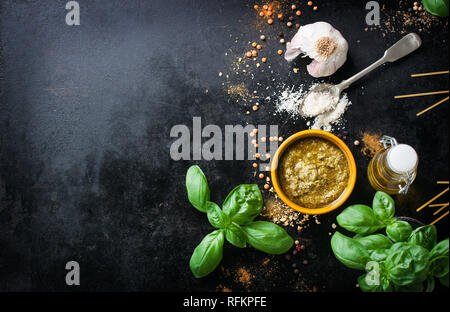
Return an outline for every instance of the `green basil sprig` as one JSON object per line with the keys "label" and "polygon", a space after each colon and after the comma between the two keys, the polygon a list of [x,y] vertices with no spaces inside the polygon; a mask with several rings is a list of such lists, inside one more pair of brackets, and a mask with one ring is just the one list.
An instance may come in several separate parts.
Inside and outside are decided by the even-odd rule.
{"label": "green basil sprig", "polygon": [[261,251],[271,254],[282,254],[288,251],[293,245],[293,240],[284,229],[274,223],[254,220],[261,212],[263,204],[262,194],[256,184],[242,184],[233,189],[226,198],[221,208],[215,203],[210,201],[210,190],[205,176],[199,166],[191,166],[187,172],[186,177],[186,186],[189,200],[196,209],[207,214],[210,224],[218,229],[207,235],[195,249],[190,260],[190,267],[193,274],[196,278],[201,278],[213,272],[222,260],[224,240],[235,246],[244,249],[248,244]]}
{"label": "green basil sprig", "polygon": [[[392,291],[401,292],[412,292],[433,291],[436,278],[445,286],[449,286],[449,242],[448,238],[436,244],[437,232],[434,225],[425,225],[413,230],[408,222],[398,220],[394,217],[395,213],[395,206],[394,201],[389,195],[378,191],[373,198],[372,207],[364,205],[353,205],[343,210],[336,218],[339,225],[347,230],[356,234],[351,238],[337,232],[331,237],[331,248],[336,258],[346,266],[353,269],[365,270],[369,272],[357,278],[361,291],[376,292],[388,292]],[[384,227],[386,235],[376,232]]]}

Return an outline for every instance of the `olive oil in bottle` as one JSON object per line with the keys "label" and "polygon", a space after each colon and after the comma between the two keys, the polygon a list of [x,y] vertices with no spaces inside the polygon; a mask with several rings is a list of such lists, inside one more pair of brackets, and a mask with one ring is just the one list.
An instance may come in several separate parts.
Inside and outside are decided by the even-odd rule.
{"label": "olive oil in bottle", "polygon": [[398,194],[405,194],[407,193],[417,174],[418,158],[416,151],[411,146],[404,144],[398,144],[395,138],[384,136],[380,142],[383,143],[384,148],[376,153],[370,163],[368,169],[368,174],[369,182],[375,190],[382,191],[391,195]]}

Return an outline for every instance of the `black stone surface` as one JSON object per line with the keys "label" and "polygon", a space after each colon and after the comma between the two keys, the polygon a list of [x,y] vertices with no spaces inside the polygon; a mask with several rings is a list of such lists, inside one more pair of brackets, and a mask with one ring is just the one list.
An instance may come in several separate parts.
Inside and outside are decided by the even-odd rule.
{"label": "black stone surface", "polygon": [[[267,255],[250,248],[243,250],[226,245],[221,268],[202,280],[193,278],[188,266],[190,255],[203,236],[212,230],[205,216],[194,209],[187,200],[184,183],[185,172],[191,164],[199,164],[207,175],[214,200],[220,203],[235,185],[256,182],[249,161],[172,161],[169,154],[171,127],[178,124],[191,126],[193,116],[201,116],[203,125],[277,124],[283,138],[307,128],[306,121],[273,115],[273,103],[265,101],[259,111],[246,116],[247,107],[228,98],[222,83],[232,58],[225,54],[231,47],[242,54],[248,49],[247,42],[258,40],[261,30],[268,35],[283,31],[289,40],[295,32],[277,23],[257,26],[253,2],[233,0],[223,1],[161,1],[115,0],[81,1],[81,26],[65,25],[65,1],[1,0],[0,5],[1,92],[0,102],[0,290],[5,291],[101,291],[215,291],[220,284],[236,291],[291,291],[315,288],[319,291],[359,291],[355,285],[360,272],[346,268],[333,257],[329,244],[331,227],[342,208],[319,218],[321,224],[310,223],[310,227],[301,233],[289,228],[289,234],[306,242],[306,251],[294,258],[303,277],[293,275],[292,263],[283,256],[271,257],[266,267],[262,265]],[[434,27],[422,33],[423,45],[417,52],[395,63],[383,66],[350,88],[347,94],[353,104],[346,113],[347,142],[357,160],[358,178],[355,190],[345,205],[360,203],[370,204],[374,192],[369,185],[365,171],[369,161],[352,142],[364,131],[384,133],[415,147],[420,157],[418,176],[408,196],[396,198],[397,214],[416,218],[427,223],[434,220],[431,209],[416,214],[416,208],[445,187],[436,185],[436,180],[448,180],[448,102],[417,119],[415,114],[444,96],[394,100],[393,95],[449,89],[448,75],[423,78],[410,78],[409,74],[449,69],[448,27]],[[339,82],[378,59],[388,47],[402,36],[398,31],[383,37],[380,30],[365,31],[365,1],[317,1],[320,10],[313,12],[304,4],[299,5],[304,12],[299,20],[303,24],[321,20],[328,21],[343,33],[350,45],[348,62],[327,81]],[[315,80],[306,74],[306,60],[297,60],[292,66],[274,53],[281,45],[275,40],[268,40],[266,49],[273,72],[258,73],[248,82],[252,87],[259,83],[273,87],[272,78],[292,85],[309,84]],[[69,288],[65,283],[65,264],[72,259],[81,264],[81,286]],[[248,289],[236,280],[234,271],[242,266],[255,276]],[[440,239],[448,236],[448,217],[437,224]],[[298,76],[292,72],[293,65],[301,68]]]}

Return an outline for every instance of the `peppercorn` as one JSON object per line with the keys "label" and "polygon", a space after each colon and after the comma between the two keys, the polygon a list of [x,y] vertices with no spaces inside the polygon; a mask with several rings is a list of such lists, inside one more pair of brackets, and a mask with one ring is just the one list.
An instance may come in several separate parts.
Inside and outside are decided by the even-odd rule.
{"label": "peppercorn", "polygon": [[306,265],[308,264],[308,261],[307,260],[303,260],[303,264]]}
{"label": "peppercorn", "polygon": [[299,253],[301,250],[301,246],[297,245],[296,244],[296,249]]}
{"label": "peppercorn", "polygon": [[262,17],[265,15],[263,11],[262,11],[258,14]]}
{"label": "peppercorn", "polygon": [[283,51],[281,50],[279,50],[276,52],[280,55],[284,54],[283,53]]}
{"label": "peppercorn", "polygon": [[317,11],[318,9],[317,5],[316,7],[315,5],[313,8],[313,11]]}
{"label": "peppercorn", "polygon": [[293,21],[294,19],[294,17],[293,16],[289,16],[289,21]]}
{"label": "peppercorn", "polygon": [[270,188],[269,184],[265,184],[264,186],[264,190],[265,188],[266,190]]}
{"label": "peppercorn", "polygon": [[252,107],[253,111],[257,111],[258,110],[258,106],[255,105]]}
{"label": "peppercorn", "polygon": [[299,240],[295,240],[294,244],[295,242],[295,245],[299,245]]}
{"label": "peppercorn", "polygon": [[256,168],[258,167],[258,164],[257,163],[253,163],[253,167]]}
{"label": "peppercorn", "polygon": [[278,19],[281,19],[279,20],[283,19],[283,15],[284,14],[280,13],[277,15]]}
{"label": "peppercorn", "polygon": [[299,16],[301,15],[301,11],[299,9],[297,12],[296,10],[296,15]]}
{"label": "peppercorn", "polygon": [[295,25],[298,30],[300,28],[300,24],[297,24]]}
{"label": "peppercorn", "polygon": [[285,39],[283,38],[281,38],[280,41],[281,44],[284,44],[285,43]]}
{"label": "peppercorn", "polygon": [[258,54],[259,53],[255,50],[252,50],[251,52],[252,56],[256,57]]}
{"label": "peppercorn", "polygon": [[247,52],[246,55],[249,59],[250,58],[252,57],[252,52]]}
{"label": "peppercorn", "polygon": [[263,57],[261,61],[264,63],[266,63],[267,60],[268,59],[264,57],[264,59]]}
{"label": "peppercorn", "polygon": [[261,50],[262,48],[262,46],[260,45],[258,45],[256,46],[257,50]]}
{"label": "peppercorn", "polygon": [[260,7],[258,5],[254,5],[254,9],[256,10]]}
{"label": "peppercorn", "polygon": [[310,6],[312,6],[313,2],[312,1],[308,1],[307,5]]}
{"label": "peppercorn", "polygon": [[294,262],[292,265],[293,268],[296,268],[297,266],[296,262],[295,264]]}
{"label": "peppercorn", "polygon": [[288,22],[287,25],[288,27],[292,27],[292,22]]}
{"label": "peppercorn", "polygon": [[268,9],[268,5],[263,5],[263,9],[266,10]]}
{"label": "peppercorn", "polygon": [[259,176],[260,179],[263,179],[264,178],[264,174],[262,173],[260,173]]}
{"label": "peppercorn", "polygon": [[296,5],[294,4],[291,6],[292,10],[295,10],[296,9]]}
{"label": "peppercorn", "polygon": [[273,24],[273,19],[268,19],[267,23],[270,25]]}
{"label": "peppercorn", "polygon": [[299,272],[299,269],[295,269],[294,272],[295,274],[299,274],[300,270]]}
{"label": "peppercorn", "polygon": [[267,38],[263,35],[261,35],[260,38],[261,40],[265,40]]}

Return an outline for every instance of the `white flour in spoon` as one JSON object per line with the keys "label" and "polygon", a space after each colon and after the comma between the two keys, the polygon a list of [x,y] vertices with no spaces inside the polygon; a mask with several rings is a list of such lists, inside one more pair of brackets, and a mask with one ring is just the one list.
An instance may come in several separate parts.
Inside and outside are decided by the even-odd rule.
{"label": "white flour in spoon", "polygon": [[302,109],[304,117],[312,117],[317,116],[333,109],[335,104],[333,95],[328,91],[322,91],[316,92],[314,91],[307,95],[304,101]]}

